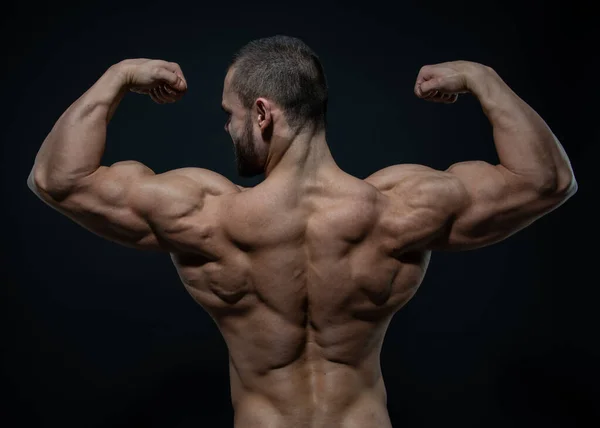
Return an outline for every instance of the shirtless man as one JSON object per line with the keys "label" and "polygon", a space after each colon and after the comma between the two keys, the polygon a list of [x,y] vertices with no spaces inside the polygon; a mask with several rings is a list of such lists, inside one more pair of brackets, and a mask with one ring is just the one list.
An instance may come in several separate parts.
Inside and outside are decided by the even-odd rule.
{"label": "shirtless man", "polygon": [[478,98],[491,123],[500,164],[495,166],[481,161],[460,162],[441,172],[422,165],[393,165],[362,180],[343,172],[334,161],[325,138],[327,86],[318,57],[297,38],[278,36],[251,42],[236,55],[225,77],[222,104],[228,116],[225,128],[233,140],[240,176],[265,175],[265,180],[253,188],[241,188],[217,173],[201,168],[183,168],[160,174],[135,161],[118,162],[110,167],[101,166],[107,123],[127,90],[149,94],[156,103],[176,102],[187,90],[186,80],[178,64],[157,60],[125,60],[113,66],[62,115],[42,145],[27,183],[44,202],[94,233],[127,246],[169,252],[187,292],[211,315],[226,340],[230,357],[230,382],[235,427],[391,428],[379,358],[385,332],[394,314],[415,294],[425,274],[432,250],[467,250],[499,242],[561,205],[578,189],[567,156],[547,125],[489,66],[463,61],[424,66],[418,74],[414,94],[428,101],[454,103],[460,93],[469,92]]}

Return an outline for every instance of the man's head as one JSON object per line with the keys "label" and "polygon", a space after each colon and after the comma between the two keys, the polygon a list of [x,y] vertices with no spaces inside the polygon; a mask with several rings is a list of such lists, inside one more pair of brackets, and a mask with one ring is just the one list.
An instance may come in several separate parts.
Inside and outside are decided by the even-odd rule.
{"label": "man's head", "polygon": [[224,83],[222,107],[229,116],[225,129],[230,135],[233,141],[239,175],[246,177],[251,177],[264,172],[273,136],[291,139],[305,130],[316,132],[324,131],[326,124],[326,115],[328,95],[326,79],[322,66],[318,57],[305,43],[296,38],[279,35],[252,41],[246,45],[235,54],[228,68]]}

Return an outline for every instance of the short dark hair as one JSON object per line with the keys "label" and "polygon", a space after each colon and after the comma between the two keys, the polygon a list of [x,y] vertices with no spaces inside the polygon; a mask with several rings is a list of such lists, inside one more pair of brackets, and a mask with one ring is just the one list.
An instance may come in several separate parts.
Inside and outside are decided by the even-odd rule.
{"label": "short dark hair", "polygon": [[231,84],[232,91],[237,94],[245,108],[250,109],[258,96],[268,98],[280,105],[291,128],[296,132],[307,124],[315,125],[317,130],[324,130],[326,126],[326,119],[328,92],[326,77],[321,63],[316,53],[298,38],[280,35],[253,40],[241,48],[233,57],[228,69],[234,68]]}

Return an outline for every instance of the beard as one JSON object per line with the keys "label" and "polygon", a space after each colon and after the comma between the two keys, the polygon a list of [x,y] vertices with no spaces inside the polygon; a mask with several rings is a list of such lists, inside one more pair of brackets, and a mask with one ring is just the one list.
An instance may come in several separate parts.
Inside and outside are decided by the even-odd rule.
{"label": "beard", "polygon": [[249,117],[246,121],[242,134],[239,139],[234,139],[234,150],[238,174],[242,177],[253,177],[264,172],[263,168],[260,164],[260,161],[252,131],[252,124]]}

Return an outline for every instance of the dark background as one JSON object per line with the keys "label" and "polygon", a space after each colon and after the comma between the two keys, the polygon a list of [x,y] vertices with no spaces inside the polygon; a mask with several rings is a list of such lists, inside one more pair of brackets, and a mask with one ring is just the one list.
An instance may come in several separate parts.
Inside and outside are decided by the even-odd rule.
{"label": "dark background", "polygon": [[1,176],[3,234],[1,268],[1,386],[0,416],[4,426],[159,427],[232,427],[226,346],[212,320],[183,289],[168,255],[133,250],[99,238],[41,202],[25,185],[38,149],[59,116],[113,64],[125,58],[146,57],[179,62],[186,75],[190,91],[178,104],[158,105],[142,95],[127,94],[110,125],[103,165],[134,158],[159,172],[186,166],[210,168],[247,187],[262,180],[237,178],[232,147],[219,106],[226,66],[232,54],[251,39],[279,34],[300,37],[321,56],[330,87],[328,142],[339,166],[360,178],[394,163],[421,163],[441,170],[458,161],[479,159],[497,163],[490,125],[473,96],[464,96],[452,106],[423,102],[411,92],[420,66],[463,58],[489,65],[544,118],[568,151],[579,185],[579,192],[563,206],[502,243],[472,252],[434,253],[428,275],[416,296],[392,321],[381,356],[391,419],[396,427],[538,427],[600,426],[599,407],[598,283],[595,266],[595,165],[598,154],[598,92],[597,43],[592,12],[574,2],[551,6],[542,2],[422,3],[385,4],[371,1],[347,7],[319,2],[270,3],[262,2],[195,4],[164,2],[112,3],[93,1],[77,6],[12,6],[2,13],[3,82]]}

